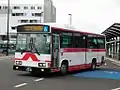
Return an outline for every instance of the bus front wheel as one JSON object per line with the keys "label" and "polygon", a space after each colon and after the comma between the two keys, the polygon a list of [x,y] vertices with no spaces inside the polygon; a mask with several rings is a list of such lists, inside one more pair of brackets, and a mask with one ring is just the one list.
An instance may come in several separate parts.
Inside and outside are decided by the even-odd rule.
{"label": "bus front wheel", "polygon": [[60,71],[60,73],[63,75],[67,74],[68,70],[68,64],[64,62],[61,64]]}

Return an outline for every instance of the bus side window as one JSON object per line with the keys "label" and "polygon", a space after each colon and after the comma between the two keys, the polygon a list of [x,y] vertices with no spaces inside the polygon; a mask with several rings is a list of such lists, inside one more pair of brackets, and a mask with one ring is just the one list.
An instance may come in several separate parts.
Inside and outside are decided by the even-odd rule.
{"label": "bus side window", "polygon": [[74,44],[74,48],[85,48],[86,47],[85,42],[86,44],[85,40],[85,36],[81,34],[77,33],[74,33],[73,35],[73,39],[74,43],[72,44]]}
{"label": "bus side window", "polygon": [[100,49],[104,49],[105,47],[105,39],[103,38],[99,38],[97,39],[98,43],[98,48]]}
{"label": "bus side window", "polygon": [[65,34],[61,34],[60,39],[60,47],[63,48],[72,48],[72,33],[63,33]]}
{"label": "bus side window", "polygon": [[88,48],[95,49],[98,47],[96,38],[92,37],[88,37],[88,42],[87,40]]}

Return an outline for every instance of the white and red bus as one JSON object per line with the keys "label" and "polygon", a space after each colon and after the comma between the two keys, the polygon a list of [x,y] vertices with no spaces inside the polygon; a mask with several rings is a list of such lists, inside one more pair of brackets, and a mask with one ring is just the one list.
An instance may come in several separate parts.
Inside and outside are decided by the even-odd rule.
{"label": "white and red bus", "polygon": [[56,72],[60,71],[62,74],[66,74],[69,71],[73,71],[82,69],[86,69],[90,68],[94,70],[98,66],[99,66],[103,65],[104,61],[105,53],[105,36],[100,34],[96,34],[92,33],[84,32],[73,29],[64,28],[59,26],[44,24],[26,24],[24,25],[18,25],[17,28],[17,34],[16,49],[14,62],[13,66],[13,70],[28,71],[33,73],[36,72]]}

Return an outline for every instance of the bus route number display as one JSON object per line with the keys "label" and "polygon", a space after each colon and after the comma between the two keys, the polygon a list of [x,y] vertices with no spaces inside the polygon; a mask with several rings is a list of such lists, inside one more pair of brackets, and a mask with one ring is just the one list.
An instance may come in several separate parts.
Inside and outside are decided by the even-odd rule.
{"label": "bus route number display", "polygon": [[20,32],[49,32],[49,26],[45,25],[33,25],[35,26],[29,25],[31,26],[25,25],[27,26],[18,26],[17,31]]}

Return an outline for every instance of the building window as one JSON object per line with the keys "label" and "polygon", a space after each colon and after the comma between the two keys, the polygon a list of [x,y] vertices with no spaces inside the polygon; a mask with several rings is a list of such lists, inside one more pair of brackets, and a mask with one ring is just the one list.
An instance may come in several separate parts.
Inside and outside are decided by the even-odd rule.
{"label": "building window", "polygon": [[26,16],[26,13],[12,13],[12,16]]}
{"label": "building window", "polygon": [[3,6],[3,9],[7,9],[8,7],[7,6]]}
{"label": "building window", "polygon": [[13,27],[11,27],[12,30],[13,28],[13,30],[17,28]]}
{"label": "building window", "polygon": [[20,9],[20,7],[18,6],[14,6],[13,9]]}
{"label": "building window", "polygon": [[15,16],[15,13],[12,13],[12,16]]}
{"label": "building window", "polygon": [[31,8],[32,10],[36,8],[34,7],[33,5]]}
{"label": "building window", "polygon": [[27,5],[26,7],[25,5],[24,9],[28,9]]}
{"label": "building window", "polygon": [[7,9],[9,7],[5,6],[4,8]]}
{"label": "building window", "polygon": [[28,20],[21,20],[21,23],[28,23]]}
{"label": "building window", "polygon": [[30,20],[30,23],[37,23],[37,20]]}
{"label": "building window", "polygon": [[32,16],[41,16],[42,13],[32,13]]}
{"label": "building window", "polygon": [[39,6],[36,8],[41,9],[43,8]]}

